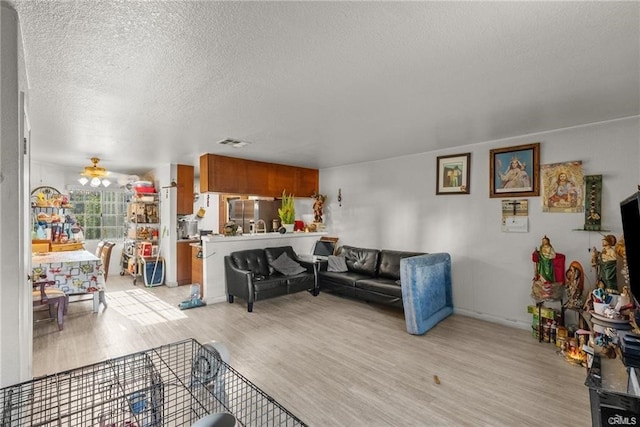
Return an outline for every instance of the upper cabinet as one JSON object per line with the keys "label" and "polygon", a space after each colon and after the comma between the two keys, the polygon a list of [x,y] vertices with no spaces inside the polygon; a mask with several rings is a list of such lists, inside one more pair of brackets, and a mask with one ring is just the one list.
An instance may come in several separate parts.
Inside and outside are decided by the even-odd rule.
{"label": "upper cabinet", "polygon": [[257,196],[280,197],[283,191],[298,197],[309,197],[318,190],[319,178],[319,173],[317,169],[312,169],[279,164],[255,161],[230,157],[211,154],[205,154],[200,157],[200,192],[208,192],[255,195]]}
{"label": "upper cabinet", "polygon": [[177,164],[177,169],[177,215],[188,215],[193,214],[194,198],[194,166]]}

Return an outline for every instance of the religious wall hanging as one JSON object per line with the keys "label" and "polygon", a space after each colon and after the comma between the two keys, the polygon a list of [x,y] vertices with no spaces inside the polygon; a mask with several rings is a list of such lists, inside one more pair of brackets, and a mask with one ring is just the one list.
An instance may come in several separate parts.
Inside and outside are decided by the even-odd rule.
{"label": "religious wall hanging", "polygon": [[574,213],[583,212],[584,206],[583,190],[584,180],[582,165],[582,161],[574,161],[570,162],[549,164],[541,166],[542,202],[542,211],[553,213]]}
{"label": "religious wall hanging", "polygon": [[539,196],[539,151],[540,143],[532,143],[532,144],[494,149],[490,150],[490,198],[507,197],[516,197]]}
{"label": "religious wall hanging", "polygon": [[602,175],[589,175],[585,177],[585,219],[584,230],[597,231],[601,231],[601,210],[602,188]]}

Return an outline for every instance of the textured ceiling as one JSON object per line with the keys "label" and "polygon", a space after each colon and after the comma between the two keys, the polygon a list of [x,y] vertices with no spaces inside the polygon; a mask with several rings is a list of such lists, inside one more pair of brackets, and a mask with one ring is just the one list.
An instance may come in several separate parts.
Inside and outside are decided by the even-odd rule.
{"label": "textured ceiling", "polygon": [[[640,2],[329,2],[91,1],[8,1],[18,11],[22,28],[29,85],[29,117],[32,129],[32,159],[82,168],[93,155],[102,158],[101,166],[125,173],[144,171],[160,163],[191,163],[204,152],[320,168],[398,156],[640,114]],[[253,142],[242,150],[214,144],[225,137]]]}

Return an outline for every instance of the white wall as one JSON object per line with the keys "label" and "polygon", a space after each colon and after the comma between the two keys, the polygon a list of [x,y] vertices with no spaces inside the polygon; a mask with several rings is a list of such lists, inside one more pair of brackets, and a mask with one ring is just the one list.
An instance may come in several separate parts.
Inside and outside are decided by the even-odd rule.
{"label": "white wall", "polygon": [[27,97],[28,91],[23,51],[20,35],[20,26],[17,14],[13,8],[5,2],[0,2],[0,177],[0,226],[3,230],[0,242],[0,263],[3,267],[0,271],[0,360],[0,387],[26,380],[30,377],[32,366],[32,340],[31,317],[32,298],[27,279],[28,261],[24,259],[27,252],[26,246],[27,202],[25,196],[27,186],[28,156],[23,154],[22,135],[23,107],[20,100],[21,91]]}
{"label": "white wall", "polygon": [[[618,202],[637,190],[640,149],[640,118],[627,119],[465,146],[454,149],[320,170],[320,191],[328,195],[325,218],[329,233],[340,238],[339,243],[365,247],[430,252],[447,252],[451,254],[453,265],[453,293],[456,312],[529,329],[531,321],[525,307],[533,303],[530,294],[533,269],[531,254],[545,233],[549,237],[556,251],[567,255],[567,265],[573,260],[581,262],[588,277],[587,286],[593,284],[589,248],[600,247],[600,234],[573,230],[584,226],[584,214],[542,213],[540,197],[528,197],[529,203],[529,233],[501,233],[501,199],[489,199],[489,149],[541,142],[541,164],[582,160],[585,175],[603,174],[603,229],[610,229],[616,237],[622,234]],[[471,152],[471,179],[469,195],[436,195],[436,156]],[[342,208],[337,203],[338,189],[342,189]]]}

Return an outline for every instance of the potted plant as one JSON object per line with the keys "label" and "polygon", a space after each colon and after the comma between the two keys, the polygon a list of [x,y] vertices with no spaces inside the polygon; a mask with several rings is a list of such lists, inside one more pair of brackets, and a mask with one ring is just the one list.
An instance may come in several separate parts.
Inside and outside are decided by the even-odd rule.
{"label": "potted plant", "polygon": [[286,194],[286,190],[283,190],[282,196],[281,207],[278,211],[282,226],[289,232],[293,231],[295,216],[294,197],[292,194],[288,195]]}

